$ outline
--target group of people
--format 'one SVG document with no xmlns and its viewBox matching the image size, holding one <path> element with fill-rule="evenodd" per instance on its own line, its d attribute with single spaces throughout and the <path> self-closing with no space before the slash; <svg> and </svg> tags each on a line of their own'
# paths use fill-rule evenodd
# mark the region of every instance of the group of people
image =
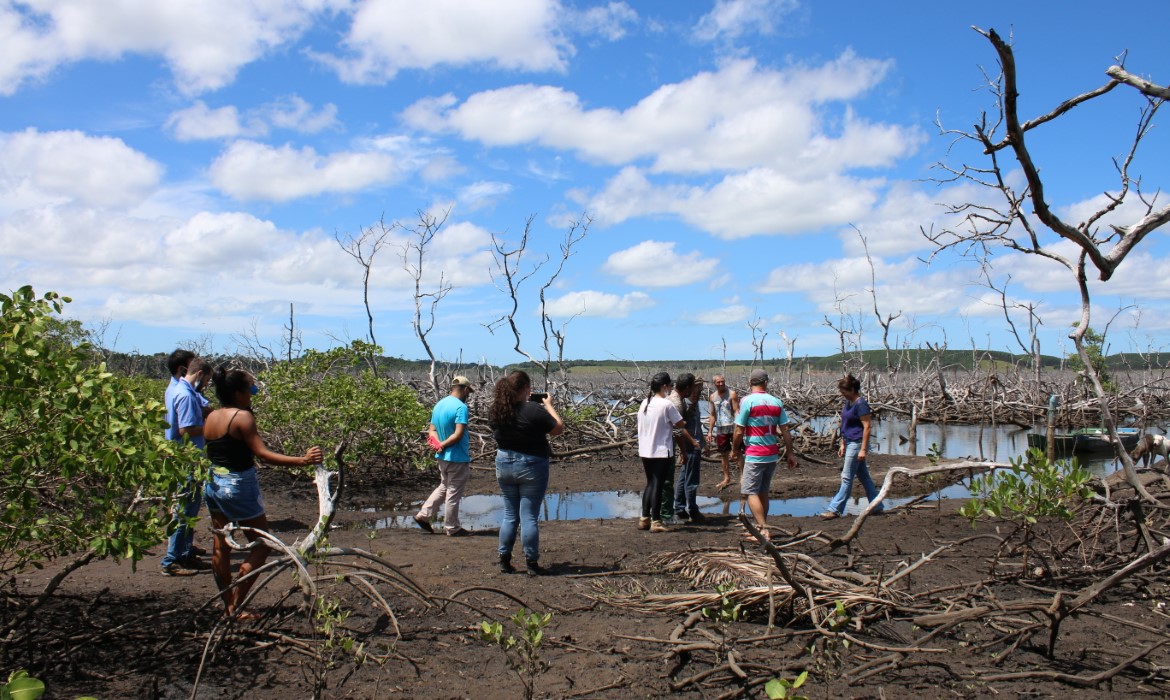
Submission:
<svg viewBox="0 0 1170 700">
<path fill-rule="evenodd" d="M 740 491 L 762 537 L 767 539 L 770 486 L 780 458 L 781 440 L 787 469 L 798 467 L 784 404 L 768 391 L 768 372 L 758 368 L 749 374 L 750 393 L 742 398 L 727 386 L 723 375 L 715 375 L 706 434 L 703 429 L 699 406 L 704 380 L 683 372 L 675 383 L 665 371 L 651 378 L 648 394 L 637 411 L 638 451 L 646 477 L 638 529 L 657 533 L 669 531 L 665 521 L 700 522 L 705 519 L 697 504 L 701 462 L 709 438 L 719 454 L 724 479 L 716 486 L 720 491 L 731 484 L 731 463 L 741 465 Z M 496 476 L 505 502 L 499 534 L 498 563 L 502 573 L 513 573 L 512 552 L 519 532 L 528 575 L 548 573 L 539 563 L 539 509 L 547 489 L 551 451 L 547 438 L 561 434 L 565 427 L 549 395 L 533 393 L 530 376 L 517 370 L 496 382 L 488 418 L 497 445 Z M 451 382 L 450 394 L 435 405 L 428 428 L 428 441 L 434 449 L 441 481 L 412 519 L 429 533 L 442 510 L 445 534 L 456 538 L 469 534 L 459 520 L 459 507 L 470 476 L 470 463 L 467 402 L 474 388 L 466 377 L 456 375 Z M 864 459 L 870 435 L 870 408 L 860 393 L 860 383 L 851 373 L 837 383 L 843 398 L 840 455 L 844 458 L 840 488 L 821 517 L 828 519 L 842 516 L 855 479 L 860 481 L 871 501 L 878 495 Z"/>
<path fill-rule="evenodd" d="M 256 531 L 268 528 L 255 461 L 284 466 L 307 466 L 322 461 L 321 449 L 313 446 L 300 457 L 270 451 L 261 438 L 250 407 L 260 388 L 254 376 L 244 370 L 212 365 L 188 350 L 176 350 L 167 360 L 172 379 L 166 391 L 167 438 L 187 442 L 204 451 L 211 470 L 205 475 L 194 469 L 182 494 L 161 569 L 165 575 L 188 575 L 206 567 L 190 526 L 205 500 L 213 524 L 214 542 L 210 563 L 228 615 L 247 615 L 238 609 L 252 586 L 248 574 L 263 565 L 269 552 Z M 654 533 L 669 531 L 666 521 L 699 522 L 705 519 L 697 504 L 700 466 L 709 439 L 720 456 L 723 480 L 716 486 L 721 490 L 731 485 L 731 463 L 740 465 L 740 491 L 762 538 L 768 539 L 769 489 L 783 450 L 787 469 L 798 467 L 784 404 L 768 391 L 768 372 L 758 368 L 749 374 L 750 393 L 742 397 L 728 387 L 723 376 L 715 375 L 706 432 L 698 409 L 704 381 L 687 372 L 674 381 L 666 371 L 655 374 L 637 413 L 638 452 L 646 478 L 637 528 Z M 495 383 L 487 419 L 497 446 L 494 468 L 504 503 L 497 553 L 500 572 L 515 573 L 512 556 L 519 536 L 527 575 L 537 576 L 549 573 L 540 563 L 539 512 L 548 486 L 551 451 L 548 438 L 561 434 L 566 427 L 549 394 L 533 392 L 531 378 L 524 371 L 513 371 Z M 435 452 L 440 482 L 412 519 L 422 529 L 431 533 L 441 512 L 445 535 L 458 538 L 470 534 L 459 521 L 459 507 L 470 478 L 469 399 L 475 388 L 465 376 L 453 377 L 448 395 L 434 405 L 426 437 Z M 871 428 L 871 409 L 860 393 L 861 383 L 850 374 L 837 382 L 842 398 L 840 455 L 843 459 L 841 486 L 821 518 L 841 518 L 855 480 L 860 481 L 871 501 L 878 493 L 865 463 Z M 233 580 L 226 530 L 233 523 L 243 527 L 253 547 Z M 208 384 L 214 385 L 220 407 L 213 410 L 202 392 Z"/>
<path fill-rule="evenodd" d="M 322 461 L 320 447 L 311 447 L 301 457 L 272 452 L 261 439 L 251 410 L 253 397 L 260 392 L 255 377 L 246 371 L 222 365 L 214 368 L 191 351 L 179 349 L 170 354 L 167 364 L 171 377 L 165 396 L 168 438 L 178 442 L 187 441 L 204 452 L 210 468 L 207 474 L 194 464 L 185 489 L 179 496 L 172 533 L 160 566 L 164 576 L 191 576 L 207 566 L 201 557 L 207 553 L 194 545 L 191 524 L 205 500 L 213 525 L 214 541 L 210 564 L 229 616 L 247 617 L 248 613 L 239 610 L 253 583 L 247 574 L 263 565 L 269 553 L 257 530 L 267 530 L 268 524 L 256 469 L 257 458 L 266 463 L 285 466 L 308 466 Z M 231 549 L 225 531 L 231 522 L 243 527 L 249 541 L 256 542 L 233 580 L 231 569 Z M 220 407 L 213 410 L 202 392 L 209 383 L 213 385 Z"/>
</svg>

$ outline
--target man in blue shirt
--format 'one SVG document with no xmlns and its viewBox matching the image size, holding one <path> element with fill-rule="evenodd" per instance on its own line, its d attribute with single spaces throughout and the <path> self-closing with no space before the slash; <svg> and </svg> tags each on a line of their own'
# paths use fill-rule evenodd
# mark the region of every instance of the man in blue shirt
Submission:
<svg viewBox="0 0 1170 700">
<path fill-rule="evenodd" d="M 454 376 L 451 385 L 450 394 L 435 405 L 428 430 L 428 441 L 435 449 L 441 481 L 414 518 L 419 527 L 428 532 L 434 531 L 431 522 L 438 514 L 440 504 L 444 504 L 444 527 L 447 535 L 455 537 L 469 535 L 469 531 L 462 527 L 459 520 L 459 506 L 470 475 L 469 435 L 467 431 L 468 417 L 467 401 L 473 391 L 469 380 L 462 376 Z"/>
<path fill-rule="evenodd" d="M 188 441 L 201 450 L 204 448 L 203 425 L 207 401 L 200 392 L 210 382 L 212 370 L 210 364 L 186 351 L 176 351 L 171 357 L 185 362 L 185 366 L 177 366 L 165 394 L 166 413 L 168 425 L 165 437 L 176 442 Z M 193 544 L 194 532 L 187 522 L 198 515 L 202 502 L 202 484 L 194 473 L 203 467 L 196 465 L 188 482 L 187 489 L 179 495 L 179 504 L 175 514 L 176 526 L 168 542 L 167 552 L 160 563 L 162 574 L 171 576 L 193 575 L 204 564 L 195 553 Z"/>
</svg>

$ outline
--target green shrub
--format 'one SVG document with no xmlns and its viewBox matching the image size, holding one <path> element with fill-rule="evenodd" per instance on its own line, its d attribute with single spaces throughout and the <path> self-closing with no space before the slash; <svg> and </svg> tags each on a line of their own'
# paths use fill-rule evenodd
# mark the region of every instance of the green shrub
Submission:
<svg viewBox="0 0 1170 700">
<path fill-rule="evenodd" d="M 420 433 L 429 422 L 429 412 L 419 401 L 417 393 L 411 388 L 374 374 L 366 363 L 366 358 L 382 350 L 360 341 L 354 341 L 351 345 L 323 352 L 310 350 L 294 361 L 278 363 L 259 376 L 264 388 L 254 401 L 262 432 L 272 448 L 295 455 L 313 445 L 321 445 L 326 451 L 345 438 L 351 440 L 347 458 L 354 464 L 368 467 L 394 463 L 408 466 L 422 457 Z"/>
<path fill-rule="evenodd" d="M 164 537 L 175 493 L 199 456 L 194 448 L 168 442 L 161 388 L 146 397 L 146 384 L 128 382 L 109 373 L 88 345 L 58 331 L 69 326 L 59 316 L 68 299 L 51 292 L 38 299 L 28 286 L 0 297 L 0 463 L 0 573 L 91 549 L 96 555 L 137 560 Z"/>
</svg>

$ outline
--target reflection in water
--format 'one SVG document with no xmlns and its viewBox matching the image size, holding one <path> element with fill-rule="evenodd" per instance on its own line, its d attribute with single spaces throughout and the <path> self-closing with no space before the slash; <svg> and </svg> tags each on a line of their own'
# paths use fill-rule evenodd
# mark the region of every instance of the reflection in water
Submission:
<svg viewBox="0 0 1170 700">
<path fill-rule="evenodd" d="M 874 422 L 873 435 L 877 442 L 874 452 L 883 454 L 912 455 L 915 448 L 918 455 L 928 455 L 932 444 L 936 444 L 942 449 L 942 457 L 948 459 L 971 458 L 1005 463 L 1023 455 L 1028 450 L 1027 437 L 1028 432 L 1044 432 L 1043 428 L 1022 428 L 1012 425 L 998 425 L 993 428 L 989 425 L 937 424 L 918 424 L 917 429 L 917 444 L 912 447 L 906 439 L 910 421 L 895 417 L 886 417 Z M 1103 476 L 1121 468 L 1120 462 L 1114 458 L 1093 454 L 1090 458 L 1078 457 L 1080 463 L 1094 475 Z"/>
<path fill-rule="evenodd" d="M 641 511 L 641 492 L 611 491 L 609 492 L 547 493 L 541 512 L 541 520 L 570 521 L 592 519 L 637 519 Z M 483 494 L 465 497 L 459 510 L 462 526 L 474 531 L 498 528 L 502 517 L 503 497 L 497 494 Z M 813 516 L 824 511 L 828 498 L 818 496 L 792 499 L 772 499 L 770 506 L 770 515 Z M 702 513 L 713 515 L 738 515 L 742 504 L 738 496 L 725 499 L 700 496 L 697 500 Z M 396 515 L 373 521 L 372 528 L 379 529 L 418 528 L 410 515 Z M 943 490 L 943 498 L 964 498 L 968 491 L 960 484 Z M 856 515 L 869 503 L 865 498 L 850 501 L 846 509 L 847 515 Z M 911 499 L 887 499 L 892 506 L 904 503 Z"/>
<path fill-rule="evenodd" d="M 888 416 L 875 422 L 871 449 L 875 454 L 928 455 L 931 444 L 938 444 L 944 459 L 970 458 L 1005 463 L 1024 454 L 1027 449 L 1027 433 L 1033 430 L 1007 425 L 918 424 L 916 446 L 904 438 L 908 435 L 908 420 Z M 609 492 L 551 493 L 546 495 L 541 511 L 541 520 L 636 519 L 641 511 L 641 492 L 613 491 Z M 463 526 L 473 530 L 498 529 L 503 509 L 502 495 L 494 494 L 469 496 L 463 499 L 460 511 Z M 831 494 L 813 497 L 771 500 L 770 514 L 804 517 L 816 515 L 824 510 Z M 701 511 L 706 514 L 738 515 L 742 506 L 737 495 L 727 499 L 700 496 L 698 500 Z M 1121 468 L 1117 460 L 1095 456 L 1091 459 L 1081 459 L 1081 464 L 1095 475 L 1105 475 Z M 409 514 L 378 519 L 371 525 L 375 529 L 417 528 Z M 970 494 L 963 484 L 956 484 L 941 491 L 943 498 L 966 499 Z M 847 504 L 846 515 L 857 515 L 869 502 L 864 498 L 855 498 Z M 835 419 L 820 418 L 809 422 L 818 431 L 832 430 Z M 892 506 L 904 503 L 909 499 L 888 499 Z"/>
</svg>

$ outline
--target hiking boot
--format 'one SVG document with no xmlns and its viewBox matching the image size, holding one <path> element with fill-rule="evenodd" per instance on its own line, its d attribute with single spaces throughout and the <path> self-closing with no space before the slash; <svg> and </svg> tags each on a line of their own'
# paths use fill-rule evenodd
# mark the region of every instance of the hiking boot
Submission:
<svg viewBox="0 0 1170 700">
<path fill-rule="evenodd" d="M 165 576 L 193 576 L 199 572 L 195 569 L 186 567 L 182 562 L 176 561 L 160 568 L 160 573 Z"/>
<path fill-rule="evenodd" d="M 638 529 L 644 531 L 650 529 L 651 525 L 651 519 L 648 517 L 640 517 L 638 523 Z"/>
<path fill-rule="evenodd" d="M 196 545 L 192 544 L 189 551 L 190 555 L 201 557 L 209 556 L 209 552 L 203 548 Z"/>
<path fill-rule="evenodd" d="M 533 577 L 550 575 L 550 570 L 540 566 L 536 560 L 526 560 L 526 572 L 528 576 Z"/>
<path fill-rule="evenodd" d="M 515 573 L 515 569 L 512 564 L 510 556 L 500 555 L 498 559 L 500 573 L 509 574 Z"/>
<path fill-rule="evenodd" d="M 664 525 L 662 521 L 658 520 L 655 520 L 651 522 L 649 529 L 650 532 L 655 533 L 669 532 L 669 529 Z"/>
</svg>

